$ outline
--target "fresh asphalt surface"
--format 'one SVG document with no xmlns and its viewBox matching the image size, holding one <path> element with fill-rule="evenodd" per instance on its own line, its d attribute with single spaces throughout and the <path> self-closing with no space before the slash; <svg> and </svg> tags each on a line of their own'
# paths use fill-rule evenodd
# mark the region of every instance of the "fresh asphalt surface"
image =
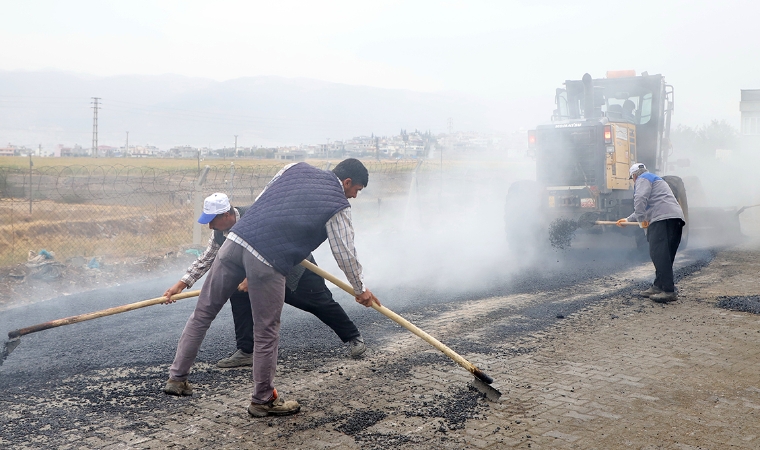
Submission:
<svg viewBox="0 0 760 450">
<path fill-rule="evenodd" d="M 0 389 L 38 384 L 47 385 L 54 380 L 105 368 L 162 365 L 167 366 L 171 363 L 182 328 L 194 307 L 196 298 L 189 298 L 170 305 L 159 305 L 21 336 L 21 343 L 0 367 Z M 373 290 L 384 305 L 409 318 L 436 315 L 458 301 L 521 293 L 531 293 L 571 286 L 618 272 L 646 260 L 644 256 L 635 257 L 631 251 L 604 252 L 600 251 L 570 250 L 560 256 L 550 255 L 546 261 L 562 258 L 563 263 L 552 269 L 543 264 L 509 275 L 502 284 L 498 284 L 499 275 L 494 273 L 494 282 L 481 292 L 468 292 L 467 297 L 446 292 L 434 292 L 408 287 L 387 291 L 379 287 Z M 72 295 L 10 309 L 0 313 L 0 333 L 5 338 L 8 331 L 51 320 L 103 309 L 155 297 L 176 281 L 176 275 L 126 284 L 120 286 Z M 334 333 L 312 315 L 285 304 L 282 317 L 280 354 L 301 353 L 312 356 L 314 365 L 322 358 L 343 355 L 346 349 Z M 356 304 L 352 298 L 328 283 L 334 295 L 362 332 L 369 347 L 393 338 L 400 329 L 388 319 L 373 310 Z M 212 363 L 235 350 L 234 333 L 231 311 L 228 303 L 210 327 L 197 360 Z M 560 303 L 542 305 L 541 311 L 515 310 L 529 319 L 522 329 L 513 330 L 516 336 L 537 330 L 557 320 L 557 314 L 566 315 L 583 306 Z M 686 250 L 691 265 L 700 265 L 711 259 L 711 252 L 704 250 Z"/>
<path fill-rule="evenodd" d="M 43 331 L 21 337 L 21 342 L 0 368 L 0 408 L 18 411 L 36 410 L 21 421 L 0 414 L 2 439 L 22 444 L 29 435 L 43 428 L 45 436 L 71 428 L 71 423 L 85 423 L 109 411 L 123 413 L 119 403 L 140 401 L 143 408 L 160 409 L 166 406 L 161 391 L 180 333 L 195 304 L 195 299 L 186 299 L 171 305 L 157 305 L 134 311 Z M 495 269 L 491 281 L 480 291 L 469 290 L 466 296 L 444 292 L 430 292 L 419 285 L 388 290 L 376 285 L 373 291 L 384 304 L 412 321 L 421 317 L 434 317 L 461 301 L 520 293 L 540 293 L 599 280 L 647 261 L 647 257 L 627 249 L 609 250 L 572 250 L 551 253 L 517 273 L 500 273 Z M 141 281 L 18 307 L 0 312 L 0 336 L 6 337 L 8 331 L 46 321 L 107 308 L 155 297 L 176 281 L 176 276 Z M 280 364 L 314 370 L 327 361 L 345 357 L 347 350 L 334 333 L 311 315 L 286 305 L 283 312 L 280 346 Z M 522 317 L 514 325 L 502 328 L 494 339 L 513 340 L 546 327 L 597 300 L 593 298 L 575 302 L 551 301 L 538 305 L 516 306 L 508 312 Z M 327 284 L 362 332 L 370 351 L 406 331 L 375 311 L 356 304 L 352 297 Z M 226 305 L 209 330 L 198 357 L 199 361 L 213 364 L 236 349 L 230 307 Z M 148 380 L 151 388 L 135 392 L 125 392 L 123 388 L 104 389 L 88 380 L 90 376 L 102 377 L 110 371 L 120 372 L 123 386 L 125 371 L 127 379 Z M 682 276 L 705 265 L 714 255 L 710 250 L 685 250 L 678 273 Z M 39 414 L 40 400 L 72 397 L 78 398 L 78 406 L 72 410 L 59 404 L 46 413 Z M 488 342 L 445 342 L 466 357 L 469 351 L 488 352 Z M 191 372 L 191 379 L 199 382 L 219 380 L 225 373 Z M 632 280 L 619 288 L 631 293 L 645 286 L 645 280 Z M 158 374 L 154 367 L 163 368 Z"/>
</svg>

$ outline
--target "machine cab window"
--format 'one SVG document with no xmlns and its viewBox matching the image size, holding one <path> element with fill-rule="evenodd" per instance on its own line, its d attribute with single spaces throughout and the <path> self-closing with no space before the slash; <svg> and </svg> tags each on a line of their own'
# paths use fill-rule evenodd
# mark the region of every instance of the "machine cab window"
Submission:
<svg viewBox="0 0 760 450">
<path fill-rule="evenodd" d="M 602 107 L 602 112 L 611 122 L 627 122 L 639 125 L 647 124 L 650 121 L 652 113 L 652 93 L 649 92 L 642 95 L 631 95 L 628 93 L 617 93 L 605 98 L 605 103 Z"/>
</svg>

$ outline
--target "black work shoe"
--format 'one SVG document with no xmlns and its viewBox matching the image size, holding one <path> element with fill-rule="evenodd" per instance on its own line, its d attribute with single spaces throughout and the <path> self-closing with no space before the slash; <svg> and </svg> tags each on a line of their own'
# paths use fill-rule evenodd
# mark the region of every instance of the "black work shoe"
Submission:
<svg viewBox="0 0 760 450">
<path fill-rule="evenodd" d="M 282 416 L 295 414 L 300 411 L 300 406 L 297 401 L 290 400 L 286 401 L 277 395 L 276 389 L 274 393 L 274 398 L 267 403 L 259 404 L 251 402 L 247 410 L 249 414 L 254 417 L 265 417 L 271 415 L 278 416 Z"/>
<path fill-rule="evenodd" d="M 192 387 L 188 381 L 177 381 L 169 379 L 166 384 L 163 390 L 164 394 L 179 396 L 187 396 L 192 395 L 193 392 Z"/>
<path fill-rule="evenodd" d="M 640 296 L 645 297 L 650 297 L 655 294 L 658 294 L 663 292 L 663 290 L 658 287 L 654 285 L 650 286 L 647 290 L 640 292 Z"/>
<path fill-rule="evenodd" d="M 649 298 L 655 302 L 660 303 L 668 303 L 676 301 L 678 297 L 676 292 L 663 292 L 665 291 L 659 293 L 651 295 Z"/>
</svg>

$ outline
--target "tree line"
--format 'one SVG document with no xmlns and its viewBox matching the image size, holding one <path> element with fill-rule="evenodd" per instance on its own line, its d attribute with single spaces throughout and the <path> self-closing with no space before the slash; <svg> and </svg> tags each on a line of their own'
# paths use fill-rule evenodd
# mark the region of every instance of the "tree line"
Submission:
<svg viewBox="0 0 760 450">
<path fill-rule="evenodd" d="M 670 137 L 673 146 L 676 151 L 688 153 L 696 155 L 714 156 L 717 149 L 734 150 L 740 148 L 740 133 L 738 129 L 724 120 L 713 120 L 708 124 L 693 127 L 679 124 L 671 131 Z"/>
</svg>

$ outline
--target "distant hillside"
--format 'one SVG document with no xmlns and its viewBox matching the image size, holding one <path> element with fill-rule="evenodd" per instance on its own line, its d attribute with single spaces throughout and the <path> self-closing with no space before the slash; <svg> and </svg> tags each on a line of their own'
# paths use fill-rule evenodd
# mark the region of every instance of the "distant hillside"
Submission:
<svg viewBox="0 0 760 450">
<path fill-rule="evenodd" d="M 17 72 L 0 71 L 0 146 L 9 142 L 19 145 L 51 147 L 59 143 L 68 145 L 79 144 L 86 148 L 91 146 L 92 120 L 91 97 L 101 97 L 102 108 L 99 112 L 99 145 L 123 146 L 127 130 L 132 144 L 150 144 L 165 148 L 175 145 L 214 146 L 232 145 L 237 134 L 239 146 L 264 145 L 296 145 L 302 143 L 320 143 L 373 133 L 379 135 L 397 134 L 401 128 L 446 132 L 448 117 L 454 118 L 454 130 L 490 132 L 511 131 L 519 127 L 515 123 L 524 111 L 502 102 L 452 93 L 425 93 L 338 84 L 306 79 L 291 79 L 276 77 L 248 77 L 221 82 L 175 75 L 98 77 L 55 71 Z"/>
</svg>

